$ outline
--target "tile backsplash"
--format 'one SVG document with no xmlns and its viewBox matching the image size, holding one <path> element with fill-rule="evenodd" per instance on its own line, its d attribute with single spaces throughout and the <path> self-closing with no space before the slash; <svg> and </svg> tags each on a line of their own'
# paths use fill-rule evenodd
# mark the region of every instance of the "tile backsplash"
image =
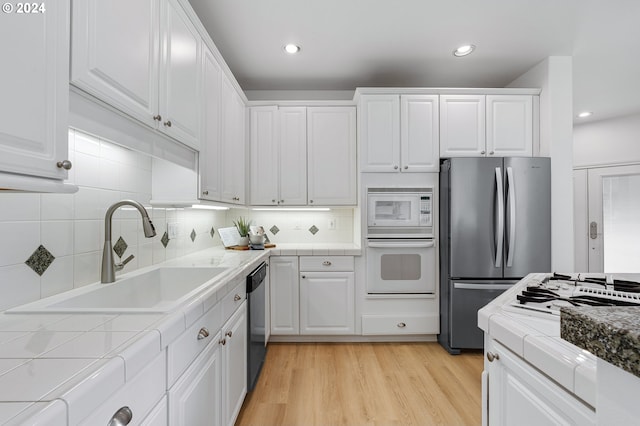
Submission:
<svg viewBox="0 0 640 426">
<path fill-rule="evenodd" d="M 122 260 L 134 254 L 134 257 L 118 275 L 221 244 L 217 228 L 229 226 L 240 216 L 248 218 L 256 225 L 262 225 L 273 243 L 349 243 L 353 241 L 354 209 L 336 209 L 326 212 L 308 211 L 282 212 L 235 209 L 223 211 L 151 207 L 149 202 L 152 197 L 152 157 L 70 128 L 69 135 L 69 157 L 73 164 L 68 181 L 79 186 L 79 192 L 71 194 L 0 193 L 0 310 L 42 298 L 99 281 L 104 234 L 104 215 L 109 206 L 122 199 L 133 199 L 143 204 L 147 209 L 158 234 L 150 240 L 144 237 L 139 211 L 123 206 L 114 213 L 111 240 Z M 169 239 L 168 224 L 175 224 L 177 231 L 175 238 Z"/>
<path fill-rule="evenodd" d="M 121 147 L 75 130 L 69 130 L 69 156 L 73 164 L 68 180 L 78 185 L 79 191 L 74 194 L 0 193 L 0 304 L 0 310 L 99 281 L 104 234 L 104 215 L 110 205 L 122 199 L 134 199 L 146 206 L 157 232 L 157 236 L 149 239 L 144 237 L 140 215 L 134 208 L 122 207 L 114 213 L 111 241 L 121 250 L 122 260 L 131 255 L 135 256 L 125 267 L 122 273 L 158 263 L 202 249 L 221 244 L 217 233 L 211 236 L 210 229 L 225 226 L 226 220 L 225 212 L 150 207 L 152 166 L 151 157 Z M 168 223 L 177 223 L 177 238 L 163 240 Z"/>
</svg>

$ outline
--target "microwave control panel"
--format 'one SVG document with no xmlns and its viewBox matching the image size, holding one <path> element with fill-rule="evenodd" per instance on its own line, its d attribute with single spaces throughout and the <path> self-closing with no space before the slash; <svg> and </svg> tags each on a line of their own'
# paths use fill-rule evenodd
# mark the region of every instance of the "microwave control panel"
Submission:
<svg viewBox="0 0 640 426">
<path fill-rule="evenodd" d="M 432 195 L 421 195 L 420 198 L 420 204 L 419 208 L 420 214 L 420 226 L 432 226 Z"/>
</svg>

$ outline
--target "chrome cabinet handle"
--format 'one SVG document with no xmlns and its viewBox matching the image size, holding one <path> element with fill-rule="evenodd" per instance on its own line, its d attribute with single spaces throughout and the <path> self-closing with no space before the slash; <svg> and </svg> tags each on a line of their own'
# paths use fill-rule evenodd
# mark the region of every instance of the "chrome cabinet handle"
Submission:
<svg viewBox="0 0 640 426">
<path fill-rule="evenodd" d="M 397 324 L 397 327 L 400 328 L 404 328 L 406 327 L 406 323 L 402 322 L 401 322 Z"/>
<path fill-rule="evenodd" d="M 56 163 L 57 167 L 60 168 L 67 170 L 70 170 L 72 167 L 72 163 L 68 160 L 64 160 Z"/>
<path fill-rule="evenodd" d="M 133 418 L 133 414 L 131 410 L 128 406 L 124 406 L 114 413 L 107 426 L 124 426 L 129 424 Z"/>
<path fill-rule="evenodd" d="M 286 201 L 283 199 L 279 201 L 282 203 L 283 203 Z"/>
<path fill-rule="evenodd" d="M 397 170 L 399 167 L 396 165 L 394 165 L 394 170 Z"/>
<path fill-rule="evenodd" d="M 165 125 L 163 126 L 169 127 L 173 126 L 172 125 L 171 121 L 169 120 L 163 123 Z"/>
<path fill-rule="evenodd" d="M 300 277 L 304 279 L 307 277 L 304 275 L 303 275 Z"/>
<path fill-rule="evenodd" d="M 153 118 L 153 120 L 157 121 L 161 121 L 162 119 L 161 115 L 157 114 L 159 115 L 154 115 Z"/>
<path fill-rule="evenodd" d="M 203 190 L 203 195 L 208 195 L 209 193 L 208 189 L 207 191 L 206 189 L 204 192 Z"/>
<path fill-rule="evenodd" d="M 500 358 L 498 353 L 488 352 L 486 354 L 487 359 L 489 362 L 493 362 L 495 360 L 499 360 Z"/>
<path fill-rule="evenodd" d="M 200 329 L 198 334 L 197 336 L 197 340 L 201 340 L 206 338 L 209 337 L 210 334 L 207 328 L 204 327 Z"/>
<path fill-rule="evenodd" d="M 219 340 L 219 342 L 217 343 L 224 345 L 226 345 L 226 339 L 222 338 L 224 339 Z"/>
<path fill-rule="evenodd" d="M 406 166 L 405 164 L 404 169 L 407 170 L 408 168 L 407 164 Z"/>
<path fill-rule="evenodd" d="M 482 154 L 484 155 L 486 152 L 485 150 L 482 150 L 481 153 Z"/>
<path fill-rule="evenodd" d="M 333 263 L 329 261 L 325 261 L 321 264 L 323 264 L 323 266 L 331 266 L 332 264 Z"/>
<path fill-rule="evenodd" d="M 313 200 L 309 200 L 309 202 L 311 205 L 314 201 Z"/>
<path fill-rule="evenodd" d="M 494 151 L 490 151 L 489 154 L 490 155 L 494 155 Z"/>
<path fill-rule="evenodd" d="M 235 294 L 234 299 L 234 301 L 238 301 L 242 299 L 242 298 L 239 294 Z"/>
<path fill-rule="evenodd" d="M 225 333 L 226 336 L 231 338 L 233 333 L 231 330 Z"/>
<path fill-rule="evenodd" d="M 276 200 L 274 199 L 272 199 L 272 203 L 276 203 Z"/>
</svg>

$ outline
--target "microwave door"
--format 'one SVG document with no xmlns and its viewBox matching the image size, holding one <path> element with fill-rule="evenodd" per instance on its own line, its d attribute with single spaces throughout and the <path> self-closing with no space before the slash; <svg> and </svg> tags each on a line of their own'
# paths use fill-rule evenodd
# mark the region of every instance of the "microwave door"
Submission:
<svg viewBox="0 0 640 426">
<path fill-rule="evenodd" d="M 419 207 L 417 203 L 416 197 L 396 196 L 369 196 L 368 217 L 369 226 L 377 226 L 381 227 L 388 226 L 405 226 L 412 227 L 419 226 Z"/>
</svg>

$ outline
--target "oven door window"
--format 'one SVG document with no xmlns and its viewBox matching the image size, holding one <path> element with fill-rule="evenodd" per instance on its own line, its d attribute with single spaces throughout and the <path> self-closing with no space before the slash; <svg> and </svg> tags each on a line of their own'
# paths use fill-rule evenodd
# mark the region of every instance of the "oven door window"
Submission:
<svg viewBox="0 0 640 426">
<path fill-rule="evenodd" d="M 380 271 L 379 271 L 381 279 L 385 281 L 407 281 L 405 280 L 413 281 L 421 279 L 421 254 L 406 254 L 382 254 L 380 257 Z"/>
</svg>

